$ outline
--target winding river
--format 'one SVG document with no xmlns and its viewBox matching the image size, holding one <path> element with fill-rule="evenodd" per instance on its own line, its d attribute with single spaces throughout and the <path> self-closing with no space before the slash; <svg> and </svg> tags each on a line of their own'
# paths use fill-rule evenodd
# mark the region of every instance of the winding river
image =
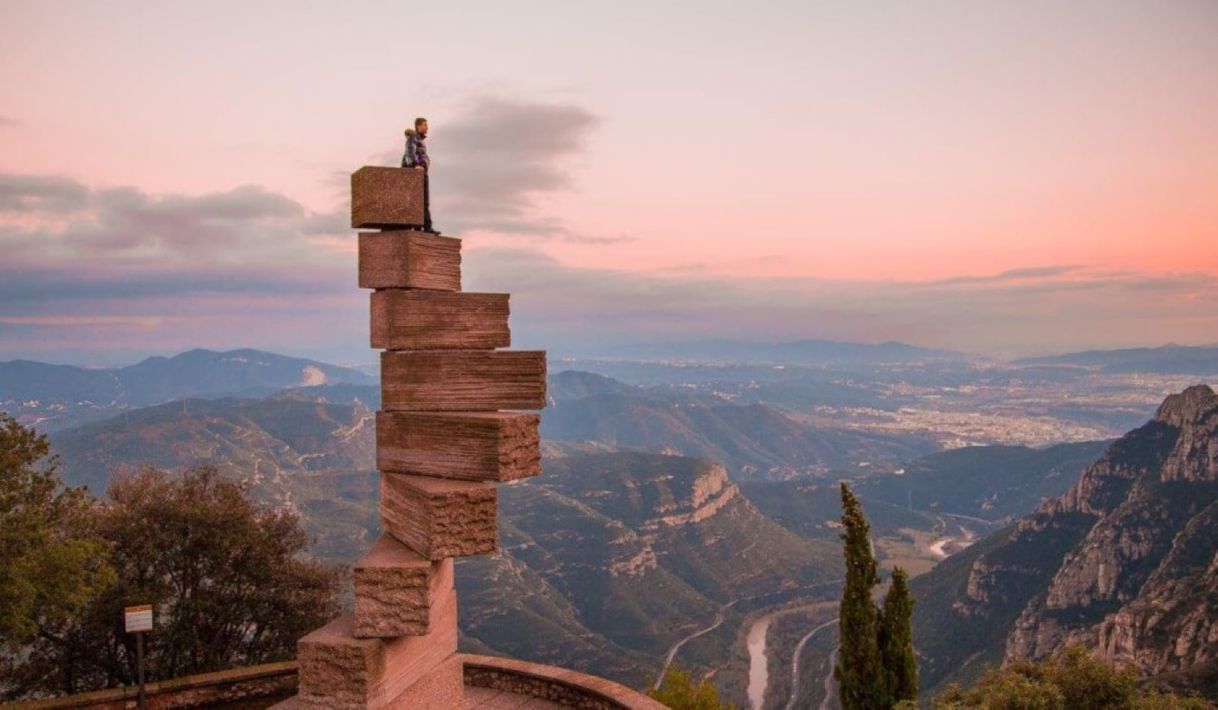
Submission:
<svg viewBox="0 0 1218 710">
<path fill-rule="evenodd" d="M 754 710 L 763 710 L 766 692 L 769 682 L 770 670 L 766 653 L 768 630 L 776 618 L 793 613 L 814 612 L 827 606 L 836 607 L 836 602 L 818 602 L 812 605 L 779 609 L 756 619 L 750 626 L 746 636 L 746 643 L 749 656 L 749 669 L 747 691 L 750 708 Z M 800 651 L 805 641 L 826 625 L 820 625 L 801 640 Z M 798 657 L 796 655 L 796 667 L 793 671 L 793 679 L 797 684 L 799 676 L 797 665 Z"/>
<path fill-rule="evenodd" d="M 747 693 L 752 710 L 761 710 L 764 703 L 765 692 L 768 684 L 768 663 L 766 655 L 766 637 L 768 629 L 774 614 L 768 614 L 755 621 L 749 629 L 746 639 L 749 657 L 749 667 Z"/>
</svg>

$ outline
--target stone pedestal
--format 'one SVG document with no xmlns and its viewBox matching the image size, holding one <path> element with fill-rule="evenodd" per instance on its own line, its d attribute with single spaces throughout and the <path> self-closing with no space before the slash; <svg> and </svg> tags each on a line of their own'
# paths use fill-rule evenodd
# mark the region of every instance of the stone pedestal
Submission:
<svg viewBox="0 0 1218 710">
<path fill-rule="evenodd" d="M 422 172 L 395 168 L 365 167 L 352 174 L 352 227 L 387 230 L 359 235 L 358 285 L 371 289 L 371 343 L 382 350 L 382 411 L 377 414 L 377 460 L 381 475 L 380 511 L 383 535 L 353 568 L 354 611 L 298 641 L 300 684 L 294 708 L 424 708 L 442 710 L 463 708 L 463 666 L 457 651 L 457 601 L 453 581 L 453 557 L 491 553 L 497 551 L 497 492 L 492 482 L 515 480 L 540 474 L 539 415 L 511 410 L 540 409 L 546 404 L 545 351 L 498 351 L 510 344 L 508 294 L 462 293 L 460 278 L 460 240 L 404 229 L 422 223 Z"/>
<path fill-rule="evenodd" d="M 353 615 L 346 615 L 307 635 L 298 642 L 297 655 L 299 670 L 298 700 L 307 707 L 328 708 L 382 708 L 409 689 L 438 665 L 454 654 L 457 647 L 457 601 L 455 592 L 450 592 L 442 602 L 432 607 L 430 623 L 433 631 L 425 635 L 400 637 L 391 639 L 361 639 L 354 635 Z"/>
</svg>

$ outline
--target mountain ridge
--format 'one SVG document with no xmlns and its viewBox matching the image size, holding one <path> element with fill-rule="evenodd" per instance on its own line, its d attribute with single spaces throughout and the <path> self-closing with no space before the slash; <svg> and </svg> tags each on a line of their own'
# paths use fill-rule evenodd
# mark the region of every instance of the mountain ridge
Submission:
<svg viewBox="0 0 1218 710">
<path fill-rule="evenodd" d="M 226 351 L 192 349 L 170 357 L 154 356 L 128 366 L 104 369 L 93 369 L 23 360 L 0 361 L 0 409 L 8 410 L 21 420 L 49 430 L 64 428 L 102 418 L 119 412 L 186 398 L 257 397 L 269 395 L 286 388 L 327 384 L 375 384 L 376 378 L 356 370 L 305 358 L 298 358 L 246 348 Z"/>
<path fill-rule="evenodd" d="M 928 348 L 895 341 L 872 343 L 816 339 L 769 342 L 723 339 L 625 344 L 606 349 L 600 357 L 630 357 L 650 359 L 676 359 L 728 361 L 740 363 L 807 364 L 847 364 L 887 362 L 903 362 L 931 359 L 967 359 L 967 355 L 951 350 Z"/>
<path fill-rule="evenodd" d="M 1164 346 L 1101 350 L 1092 350 L 1016 359 L 1011 364 L 1023 366 L 1063 366 L 1087 368 L 1113 373 L 1153 372 L 1167 374 L 1200 375 L 1218 375 L 1218 345 L 1188 346 L 1169 344 Z"/>
<path fill-rule="evenodd" d="M 1182 683 L 1218 696 L 1218 675 L 1197 677 L 1218 654 L 1218 519 L 1218 397 L 1210 387 L 1199 384 L 1166 398 L 1153 419 L 1112 443 L 1067 492 L 1042 504 L 1036 511 L 913 581 L 912 587 L 921 604 L 914 617 L 915 637 L 925 639 L 919 649 L 924 655 L 924 686 L 929 689 L 977 675 L 984 662 L 1047 657 L 1069 643 L 1082 643 L 1111 660 L 1135 667 L 1143 677 L 1173 674 Z"/>
</svg>

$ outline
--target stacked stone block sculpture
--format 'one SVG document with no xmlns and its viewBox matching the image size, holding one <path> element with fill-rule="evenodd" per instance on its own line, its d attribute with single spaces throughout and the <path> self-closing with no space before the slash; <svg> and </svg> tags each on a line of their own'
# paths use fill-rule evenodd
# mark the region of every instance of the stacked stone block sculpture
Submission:
<svg viewBox="0 0 1218 710">
<path fill-rule="evenodd" d="M 462 666 L 457 655 L 457 599 L 452 558 L 497 551 L 497 495 L 494 483 L 534 476 L 540 472 L 539 415 L 528 411 L 545 407 L 546 352 L 498 350 L 510 346 L 508 295 L 460 291 L 460 240 L 409 229 L 422 223 L 422 179 L 416 170 L 365 166 L 352 175 L 352 228 L 380 230 L 359 234 L 359 286 L 371 289 L 371 344 L 381 350 L 382 409 L 377 416 L 377 461 L 381 474 L 381 536 L 353 569 L 354 611 L 298 641 L 299 689 L 294 705 L 312 708 L 463 708 Z"/>
</svg>

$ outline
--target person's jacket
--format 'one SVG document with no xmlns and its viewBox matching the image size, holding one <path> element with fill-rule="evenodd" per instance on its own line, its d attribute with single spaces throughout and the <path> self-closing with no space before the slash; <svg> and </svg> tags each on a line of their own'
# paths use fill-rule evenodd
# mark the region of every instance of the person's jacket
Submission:
<svg viewBox="0 0 1218 710">
<path fill-rule="evenodd" d="M 401 167 L 406 168 L 412 168 L 418 166 L 422 166 L 425 170 L 429 168 L 429 159 L 424 141 L 426 137 L 418 135 L 413 129 L 406 131 L 406 146 L 402 161 Z"/>
</svg>

